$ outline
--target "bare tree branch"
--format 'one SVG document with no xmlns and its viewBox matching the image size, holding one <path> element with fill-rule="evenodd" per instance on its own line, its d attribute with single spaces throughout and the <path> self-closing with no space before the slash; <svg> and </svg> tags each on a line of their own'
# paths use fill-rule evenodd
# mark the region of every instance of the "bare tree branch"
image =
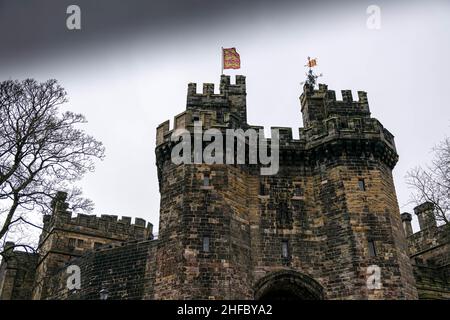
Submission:
<svg viewBox="0 0 450 320">
<path fill-rule="evenodd" d="M 434 153 L 434 158 L 430 165 L 425 168 L 417 167 L 408 171 L 406 178 L 406 182 L 414 192 L 411 195 L 411 201 L 417 205 L 418 205 L 427 201 L 432 203 L 435 207 L 435 212 L 436 220 L 448 224 L 450 217 L 450 138 L 446 138 L 433 149 Z"/>
<path fill-rule="evenodd" d="M 91 200 L 81 198 L 81 190 L 73 185 L 86 173 L 94 170 L 95 160 L 104 158 L 104 148 L 102 144 L 79 128 L 87 122 L 83 115 L 70 112 L 60 112 L 58 107 L 67 102 L 67 92 L 54 80 L 49 80 L 43 83 L 39 83 L 31 78 L 21 82 L 8 80 L 0 83 L 0 240 L 4 239 L 11 225 L 15 223 L 27 223 L 20 215 L 20 211 L 34 211 L 43 213 L 48 212 L 52 197 L 59 191 L 65 191 L 69 194 L 68 198 L 72 205 L 71 209 L 89 211 L 94 207 Z"/>
</svg>

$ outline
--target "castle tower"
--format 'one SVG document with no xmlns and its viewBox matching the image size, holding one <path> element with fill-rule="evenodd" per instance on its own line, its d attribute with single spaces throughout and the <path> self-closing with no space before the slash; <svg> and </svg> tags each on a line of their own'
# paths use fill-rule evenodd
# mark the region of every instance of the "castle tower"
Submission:
<svg viewBox="0 0 450 320">
<path fill-rule="evenodd" d="M 204 84 L 202 94 L 197 94 L 195 84 L 189 84 L 186 111 L 176 116 L 172 130 L 167 120 L 157 128 L 156 154 L 161 198 L 160 225 L 154 293 L 155 299 L 262 299 L 275 297 L 309 299 L 404 299 L 417 297 L 411 265 L 407 253 L 405 239 L 392 176 L 392 171 L 398 159 L 392 134 L 377 120 L 371 117 L 366 92 L 358 92 L 358 101 L 353 101 L 351 90 L 342 91 L 343 101 L 337 101 L 334 91 L 321 84 L 318 90 L 306 84 L 300 98 L 304 127 L 299 129 L 299 139 L 293 139 L 291 128 L 271 128 L 278 132 L 279 142 L 274 135 L 266 141 L 271 145 L 279 145 L 279 170 L 274 175 L 261 175 L 261 164 L 175 164 L 171 159 L 171 154 L 178 140 L 171 138 L 178 129 L 185 129 L 192 135 L 195 122 L 201 121 L 204 129 L 214 128 L 223 132 L 227 129 L 257 130 L 263 128 L 246 124 L 245 77 L 236 76 L 236 84 L 230 84 L 229 76 L 221 76 L 220 93 L 215 94 L 213 84 Z M 252 155 L 246 150 L 246 160 Z"/>
<path fill-rule="evenodd" d="M 201 121 L 204 129 L 214 128 L 220 130 L 246 127 L 246 93 L 245 76 L 236 76 L 236 84 L 230 84 L 230 77 L 222 75 L 221 79 L 219 93 L 214 93 L 214 84 L 203 84 L 203 93 L 196 93 L 196 84 L 189 84 L 186 111 L 174 118 L 174 130 L 169 130 L 168 120 L 157 128 L 156 154 L 161 197 L 160 223 L 156 261 L 156 277 L 154 287 L 155 299 L 217 299 L 234 297 L 251 298 L 251 282 L 247 274 L 251 268 L 251 262 L 248 215 L 246 207 L 247 181 L 244 170 L 238 167 L 221 164 L 208 165 L 204 164 L 175 165 L 171 160 L 172 147 L 171 136 L 176 129 L 185 129 L 193 132 L 194 123 Z"/>
<path fill-rule="evenodd" d="M 325 268 L 322 274 L 322 283 L 328 283 L 328 288 L 331 292 L 330 297 L 343 298 L 372 298 L 395 299 L 413 298 L 417 295 L 411 266 L 409 260 L 392 175 L 392 171 L 398 159 L 392 134 L 382 126 L 379 121 L 371 117 L 366 93 L 358 90 L 358 101 L 354 101 L 350 90 L 342 90 L 342 101 L 337 101 L 334 91 L 328 89 L 326 85 L 319 85 L 318 91 L 306 84 L 303 93 L 300 97 L 304 122 L 307 148 L 311 155 L 310 169 L 314 177 L 313 185 L 315 197 L 314 211 L 320 214 L 322 226 L 320 233 L 326 242 L 328 255 L 336 257 L 330 261 L 336 265 L 332 273 L 349 275 L 347 280 L 331 281 L 337 274 L 326 276 L 330 272 Z M 380 267 L 380 290 L 374 290 L 364 284 L 371 266 Z M 342 290 L 344 282 L 347 286 Z"/>
</svg>

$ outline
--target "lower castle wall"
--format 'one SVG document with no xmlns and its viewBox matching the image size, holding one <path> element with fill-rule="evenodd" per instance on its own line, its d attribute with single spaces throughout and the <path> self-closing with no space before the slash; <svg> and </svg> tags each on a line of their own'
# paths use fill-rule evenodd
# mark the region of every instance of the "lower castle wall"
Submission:
<svg viewBox="0 0 450 320">
<path fill-rule="evenodd" d="M 444 225 L 440 226 L 432 226 L 408 236 L 409 248 L 410 254 L 414 269 L 414 275 L 416 279 L 418 293 L 420 299 L 450 299 L 450 225 Z"/>
<path fill-rule="evenodd" d="M 444 268 L 425 266 L 427 265 L 414 265 L 414 275 L 416 279 L 418 294 L 420 299 L 430 299 L 434 300 L 439 299 L 443 299 L 450 300 L 450 284 L 448 280 L 449 279 L 448 275 L 450 270 L 449 265 Z"/>
<path fill-rule="evenodd" d="M 135 300 L 152 297 L 152 287 L 154 276 L 153 272 L 154 270 L 151 266 L 154 262 L 153 258 L 155 255 L 156 241 L 146 241 L 125 243 L 120 246 L 116 246 L 109 248 L 103 248 L 86 253 L 84 256 L 71 261 L 55 275 L 49 286 L 49 299 L 72 299 L 95 300 L 100 299 L 100 291 L 105 288 L 109 293 L 108 299 L 133 299 Z M 70 275 L 66 272 L 69 265 L 76 265 L 80 267 L 81 273 L 81 289 L 69 292 L 67 288 L 67 280 Z"/>
<path fill-rule="evenodd" d="M 37 262 L 38 254 L 14 251 L 4 256 L 0 266 L 0 300 L 24 300 L 31 299 L 31 295 L 34 285 L 35 269 Z"/>
</svg>

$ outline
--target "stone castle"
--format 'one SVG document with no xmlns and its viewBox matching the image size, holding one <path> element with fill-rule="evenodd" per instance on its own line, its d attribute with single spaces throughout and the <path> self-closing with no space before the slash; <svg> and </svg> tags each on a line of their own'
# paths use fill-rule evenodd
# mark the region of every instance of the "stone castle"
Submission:
<svg viewBox="0 0 450 320">
<path fill-rule="evenodd" d="M 12 249 L 13 244 L 9 242 L 0 269 L 0 299 L 156 299 L 450 299 L 450 231 L 448 226 L 437 226 L 430 202 L 414 208 L 422 230 L 413 234 L 410 213 L 400 214 L 391 172 L 398 159 L 393 136 L 379 121 L 371 117 L 366 93 L 359 90 L 357 102 L 353 100 L 351 90 L 342 90 L 342 101 L 336 99 L 335 92 L 320 84 L 317 89 L 306 83 L 300 98 L 304 127 L 299 129 L 299 139 L 293 139 L 291 128 L 279 128 L 279 172 L 274 175 L 261 176 L 259 164 L 174 164 L 170 157 L 175 143 L 171 138 L 177 128 L 193 132 L 194 123 L 201 121 L 204 129 L 262 129 L 247 123 L 245 76 L 236 76 L 235 84 L 231 84 L 229 76 L 222 75 L 218 94 L 212 84 L 203 84 L 203 93 L 197 93 L 196 84 L 189 84 L 186 110 L 175 117 L 172 130 L 168 120 L 157 127 L 156 156 L 161 200 L 158 238 L 153 236 L 151 224 L 136 218 L 133 225 L 130 217 L 78 215 L 74 217 L 67 209 L 66 194 L 59 192 L 52 202 L 52 212 L 44 216 L 44 230 L 40 236 L 38 253 L 27 253 Z M 81 286 L 75 289 L 67 287 L 68 268 L 74 265 L 81 269 Z"/>
</svg>

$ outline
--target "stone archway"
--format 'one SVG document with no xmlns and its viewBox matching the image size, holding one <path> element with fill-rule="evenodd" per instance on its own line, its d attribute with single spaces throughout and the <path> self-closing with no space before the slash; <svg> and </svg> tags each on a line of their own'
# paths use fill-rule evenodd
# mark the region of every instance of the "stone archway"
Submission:
<svg viewBox="0 0 450 320">
<path fill-rule="evenodd" d="M 323 287 L 316 281 L 312 278 L 299 272 L 288 270 L 284 270 L 269 274 L 258 281 L 255 286 L 254 295 L 255 300 L 319 300 L 323 299 Z"/>
</svg>

